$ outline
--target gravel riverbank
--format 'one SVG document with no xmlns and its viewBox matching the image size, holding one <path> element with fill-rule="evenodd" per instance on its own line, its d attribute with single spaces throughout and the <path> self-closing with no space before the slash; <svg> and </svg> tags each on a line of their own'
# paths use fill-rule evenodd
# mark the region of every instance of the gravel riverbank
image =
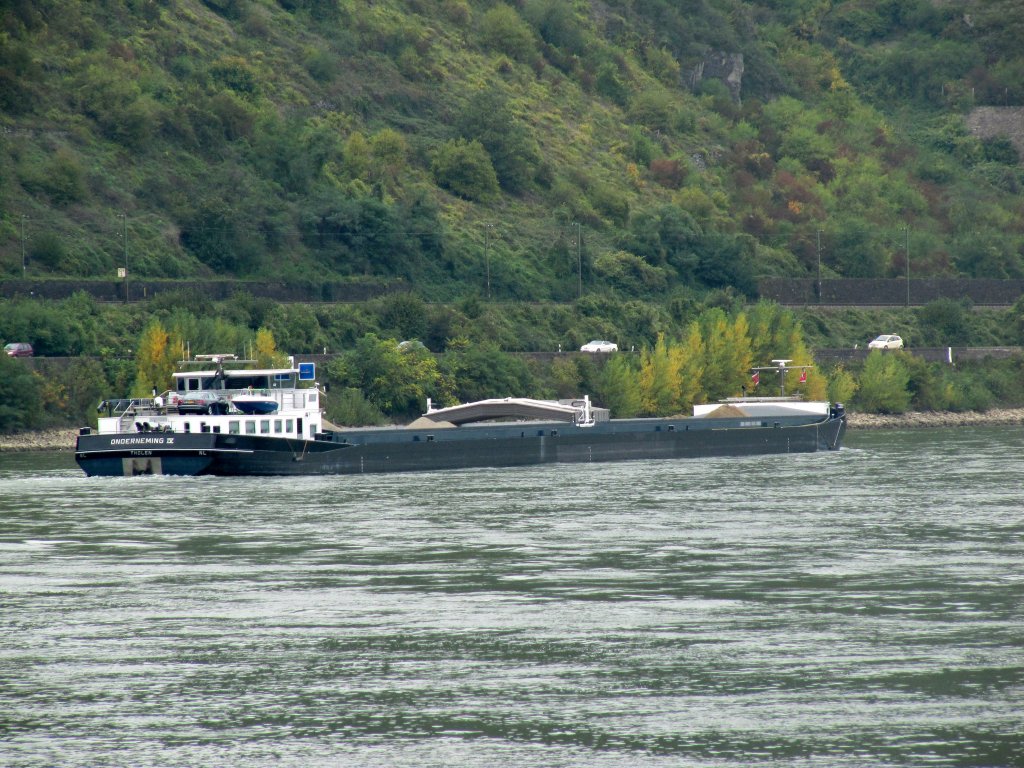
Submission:
<svg viewBox="0 0 1024 768">
<path fill-rule="evenodd" d="M 890 415 L 849 413 L 848 418 L 848 428 L 853 429 L 872 429 L 933 427 L 983 425 L 1005 425 L 1024 424 L 1024 407 L 1011 409 L 994 409 L 982 412 L 973 411 L 961 412 L 912 412 Z"/>
<path fill-rule="evenodd" d="M 44 451 L 60 450 L 73 451 L 78 430 L 65 428 L 7 435 L 0 435 L 0 452 L 37 451 Z"/>
<path fill-rule="evenodd" d="M 849 413 L 848 418 L 849 428 L 854 430 L 869 429 L 898 429 L 931 427 L 982 425 L 1024 425 L 1024 408 L 994 409 L 983 412 L 910 412 L 894 415 Z M 42 431 L 0 436 L 0 452 L 47 450 L 73 450 L 78 429 L 54 429 Z"/>
</svg>

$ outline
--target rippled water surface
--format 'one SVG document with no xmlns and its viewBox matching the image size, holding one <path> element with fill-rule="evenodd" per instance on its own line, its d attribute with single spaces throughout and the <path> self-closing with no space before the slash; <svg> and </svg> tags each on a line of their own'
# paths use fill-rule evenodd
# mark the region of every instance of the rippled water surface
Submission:
<svg viewBox="0 0 1024 768">
<path fill-rule="evenodd" d="M 837 454 L 309 479 L 84 478 L 68 454 L 0 454 L 0 766 L 713 766 L 1024 766 L 1024 429 L 1004 428 L 857 432 Z"/>
</svg>

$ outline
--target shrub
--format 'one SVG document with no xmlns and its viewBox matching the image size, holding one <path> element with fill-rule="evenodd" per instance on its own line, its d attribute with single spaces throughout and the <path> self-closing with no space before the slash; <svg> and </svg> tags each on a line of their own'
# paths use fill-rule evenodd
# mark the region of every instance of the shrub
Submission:
<svg viewBox="0 0 1024 768">
<path fill-rule="evenodd" d="M 636 94 L 631 101 L 628 112 L 631 121 L 641 124 L 647 128 L 668 133 L 672 133 L 676 127 L 679 109 L 672 95 L 668 90 L 658 87 L 652 87 Z"/>
<path fill-rule="evenodd" d="M 528 25 L 513 8 L 503 4 L 499 4 L 486 12 L 480 22 L 480 38 L 485 47 L 504 53 L 520 61 L 527 61 L 536 54 L 534 34 Z"/>
<path fill-rule="evenodd" d="M 336 58 L 327 51 L 320 48 L 311 46 L 304 51 L 304 66 L 311 76 L 319 82 L 329 82 L 338 74 L 338 64 Z"/>
<path fill-rule="evenodd" d="M 670 189 L 680 189 L 689 169 L 677 160 L 665 158 L 660 158 L 650 161 L 649 171 L 653 180 L 661 186 Z"/>
<path fill-rule="evenodd" d="M 63 239 L 58 235 L 52 232 L 43 232 L 33 239 L 29 255 L 31 262 L 37 262 L 42 264 L 50 270 L 58 270 L 67 254 Z"/>
<path fill-rule="evenodd" d="M 665 270 L 650 265 L 640 257 L 626 251 L 617 251 L 610 253 L 601 253 L 595 258 L 594 268 L 595 272 L 614 287 L 636 296 L 646 296 L 653 292 L 663 291 L 667 287 L 668 277 Z"/>
<path fill-rule="evenodd" d="M 326 418 L 333 423 L 344 426 L 374 426 L 383 424 L 385 420 L 383 415 L 378 408 L 368 401 L 359 388 L 351 387 L 339 388 L 338 394 L 330 391 L 325 399 Z"/>
<path fill-rule="evenodd" d="M 464 199 L 485 202 L 497 196 L 499 189 L 497 176 L 488 153 L 478 141 L 455 140 L 447 142 L 435 153 L 431 165 L 431 170 L 438 184 Z"/>
<path fill-rule="evenodd" d="M 1009 138 L 1002 136 L 998 136 L 982 140 L 983 150 L 985 160 L 991 162 L 1014 166 L 1018 165 L 1021 159 L 1020 154 Z"/>
<path fill-rule="evenodd" d="M 63 204 L 80 201 L 84 198 L 86 189 L 84 171 L 75 155 L 69 150 L 62 148 L 57 151 L 48 167 L 47 178 L 45 182 L 45 187 L 54 203 Z"/>
<path fill-rule="evenodd" d="M 621 77 L 617 66 L 611 62 L 605 62 L 598 67 L 595 79 L 595 88 L 596 92 L 621 106 L 625 105 L 628 99 L 628 87 Z"/>
</svg>

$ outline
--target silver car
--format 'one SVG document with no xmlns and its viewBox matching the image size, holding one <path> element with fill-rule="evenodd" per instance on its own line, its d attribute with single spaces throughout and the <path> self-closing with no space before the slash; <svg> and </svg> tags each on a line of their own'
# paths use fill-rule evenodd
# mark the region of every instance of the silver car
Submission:
<svg viewBox="0 0 1024 768">
<path fill-rule="evenodd" d="M 872 340 L 868 345 L 869 349 L 901 349 L 905 346 L 901 337 L 896 335 L 881 335 Z"/>
<path fill-rule="evenodd" d="M 604 340 L 593 340 L 581 346 L 580 352 L 601 353 L 608 353 L 618 351 L 618 345 L 612 342 Z"/>
</svg>

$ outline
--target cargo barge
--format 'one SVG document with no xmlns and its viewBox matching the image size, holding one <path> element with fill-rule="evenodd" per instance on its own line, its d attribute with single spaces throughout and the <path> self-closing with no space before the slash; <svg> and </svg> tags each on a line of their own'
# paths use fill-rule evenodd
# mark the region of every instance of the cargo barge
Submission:
<svg viewBox="0 0 1024 768">
<path fill-rule="evenodd" d="M 566 463 L 674 459 L 811 452 L 840 449 L 847 424 L 843 405 L 804 401 L 796 397 L 740 397 L 694 407 L 693 415 L 668 418 L 613 419 L 607 410 L 593 406 L 588 397 L 567 401 L 500 398 L 437 409 L 428 402 L 426 412 L 412 424 L 399 427 L 336 428 L 324 420 L 322 399 L 311 364 L 270 369 L 228 367 L 234 356 L 216 355 L 196 358 L 210 367 L 174 373 L 175 388 L 152 398 L 104 401 L 97 429 L 83 428 L 77 438 L 75 458 L 88 476 L 183 475 L 263 476 L 382 473 Z"/>
</svg>

